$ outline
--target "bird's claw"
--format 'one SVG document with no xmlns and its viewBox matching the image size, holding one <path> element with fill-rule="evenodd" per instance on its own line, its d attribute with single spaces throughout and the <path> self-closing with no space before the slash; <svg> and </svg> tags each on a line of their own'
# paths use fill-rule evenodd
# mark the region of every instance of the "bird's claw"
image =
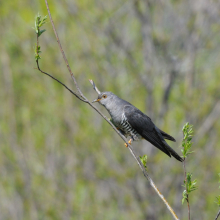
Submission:
<svg viewBox="0 0 220 220">
<path fill-rule="evenodd" d="M 128 144 L 126 142 L 125 145 L 127 148 L 129 143 L 130 145 L 132 143 L 132 139 L 131 138 L 128 142 Z"/>
</svg>

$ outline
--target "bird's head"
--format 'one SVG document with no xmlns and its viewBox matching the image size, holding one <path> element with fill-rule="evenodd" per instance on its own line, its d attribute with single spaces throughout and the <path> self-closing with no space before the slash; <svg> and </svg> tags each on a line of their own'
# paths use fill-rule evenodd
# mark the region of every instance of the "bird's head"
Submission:
<svg viewBox="0 0 220 220">
<path fill-rule="evenodd" d="M 103 92 L 99 94 L 97 99 L 96 99 L 91 103 L 97 102 L 106 107 L 107 109 L 110 104 L 111 106 L 112 101 L 118 96 L 115 95 L 111 92 Z"/>
</svg>

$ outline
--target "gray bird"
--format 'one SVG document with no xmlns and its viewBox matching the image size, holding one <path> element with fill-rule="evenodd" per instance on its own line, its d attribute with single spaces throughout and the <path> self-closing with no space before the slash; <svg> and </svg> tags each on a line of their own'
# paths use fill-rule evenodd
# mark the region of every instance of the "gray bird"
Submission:
<svg viewBox="0 0 220 220">
<path fill-rule="evenodd" d="M 113 123 L 125 137 L 130 136 L 131 138 L 129 141 L 130 144 L 133 141 L 139 140 L 143 138 L 145 139 L 162 151 L 170 157 L 172 156 L 178 160 L 182 162 L 184 160 L 166 143 L 165 139 L 172 141 L 176 141 L 173 137 L 156 127 L 149 117 L 143 113 L 138 109 L 134 106 L 128 102 L 120 98 L 111 92 L 100 92 L 94 85 L 94 87 L 99 94 L 97 99 L 92 102 L 98 102 L 106 108 L 110 115 Z"/>
</svg>

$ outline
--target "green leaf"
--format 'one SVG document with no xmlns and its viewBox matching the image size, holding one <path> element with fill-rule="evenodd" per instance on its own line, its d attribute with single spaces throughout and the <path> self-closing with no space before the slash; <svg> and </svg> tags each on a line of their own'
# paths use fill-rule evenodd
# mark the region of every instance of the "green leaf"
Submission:
<svg viewBox="0 0 220 220">
<path fill-rule="evenodd" d="M 147 170 L 147 155 L 142 155 L 144 156 L 139 156 L 140 159 L 146 170 Z"/>
<path fill-rule="evenodd" d="M 187 192 L 185 191 L 187 190 L 184 190 L 182 196 L 183 194 L 182 205 L 186 199 L 187 201 L 188 196 Z"/>
<path fill-rule="evenodd" d="M 44 30 L 40 30 L 39 34 L 37 35 L 39 36 L 46 31 L 45 28 Z"/>
<path fill-rule="evenodd" d="M 40 46 L 37 47 L 36 45 L 35 50 L 35 59 L 36 61 L 42 58 L 39 56 L 39 53 L 41 53 L 40 48 Z"/>
</svg>

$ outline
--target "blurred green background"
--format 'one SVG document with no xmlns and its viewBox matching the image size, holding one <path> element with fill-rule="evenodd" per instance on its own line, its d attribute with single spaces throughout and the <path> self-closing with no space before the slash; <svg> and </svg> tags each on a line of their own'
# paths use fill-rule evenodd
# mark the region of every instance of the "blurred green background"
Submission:
<svg viewBox="0 0 220 220">
<path fill-rule="evenodd" d="M 0 34 L 1 38 L 0 51 L 0 168 L 0 219 L 84 219 L 88 220 L 93 219 L 121 220 L 128 219 L 168 219 L 172 218 L 165 206 L 152 189 L 121 139 L 99 115 L 87 105 L 79 101 L 60 85 L 35 69 L 34 48 L 37 40 L 33 28 L 36 14 L 47 15 L 44 1 L 13 1 L 0 1 Z M 220 84 L 220 6 L 219 1 L 208 1 L 202 0 L 192 1 L 176 0 L 169 1 L 149 0 L 145 1 L 123 0 L 104 1 L 100 0 L 62 1 L 49 1 L 50 9 L 64 50 L 81 89 L 88 99 L 92 100 L 98 97 L 88 81 L 91 77 L 101 91 L 111 91 L 130 102 L 150 116 L 156 125 L 176 138 L 177 143 L 168 142 L 179 154 L 182 135 L 182 127 L 187 121 L 194 125 L 195 135 L 193 148 L 195 152 L 187 161 L 187 170 L 193 173 L 193 178 L 197 179 L 199 188 L 190 196 L 192 219 L 214 219 L 218 209 L 214 201 L 219 192 L 218 185 L 218 178 L 220 159 Z M 187 205 L 181 205 L 183 177 L 182 164 L 162 153 L 145 141 L 133 143 L 137 155 L 148 154 L 148 172 L 162 193 L 181 219 L 187 219 Z M 40 65 L 43 70 L 58 78 L 68 86 L 75 90 L 74 86 L 63 60 L 49 21 L 44 27 L 48 30 L 40 37 L 41 53 Z M 108 115 L 104 108 L 96 104 L 103 113 Z"/>
</svg>

